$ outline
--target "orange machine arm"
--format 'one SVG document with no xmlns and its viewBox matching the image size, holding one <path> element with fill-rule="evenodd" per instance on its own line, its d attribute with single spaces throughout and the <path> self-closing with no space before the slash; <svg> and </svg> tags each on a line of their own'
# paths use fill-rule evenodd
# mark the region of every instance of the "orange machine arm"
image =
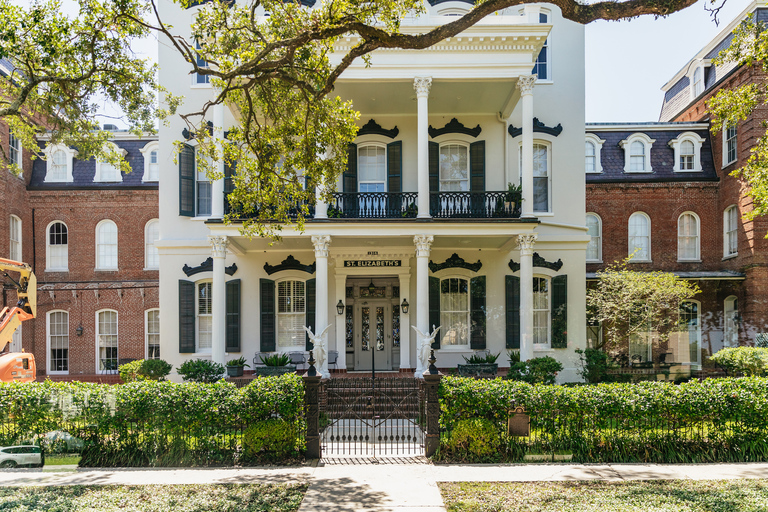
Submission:
<svg viewBox="0 0 768 512">
<path fill-rule="evenodd" d="M 18 302 L 16 306 L 11 308 L 5 307 L 0 313 L 0 353 L 11 342 L 13 334 L 22 321 L 34 318 L 36 314 L 36 278 L 31 268 L 28 264 L 11 260 L 0 258 L 0 273 L 13 283 L 17 291 Z M 20 274 L 18 280 L 13 279 L 7 272 L 16 272 Z"/>
</svg>

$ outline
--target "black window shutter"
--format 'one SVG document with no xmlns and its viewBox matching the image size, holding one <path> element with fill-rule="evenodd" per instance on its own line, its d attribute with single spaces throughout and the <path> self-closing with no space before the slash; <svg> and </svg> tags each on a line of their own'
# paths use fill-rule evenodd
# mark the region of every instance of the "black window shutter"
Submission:
<svg viewBox="0 0 768 512">
<path fill-rule="evenodd" d="M 276 350 L 276 315 L 275 284 L 273 280 L 265 279 L 260 279 L 260 293 L 261 323 L 260 352 L 272 352 Z"/>
<path fill-rule="evenodd" d="M 439 278 L 429 276 L 429 324 L 427 328 L 427 332 L 431 333 L 434 327 L 440 326 L 440 282 Z M 432 345 L 433 349 L 440 349 L 440 341 L 444 331 L 441 328 Z"/>
<path fill-rule="evenodd" d="M 185 144 L 182 148 L 179 155 L 179 216 L 195 216 L 195 149 L 191 146 Z"/>
<path fill-rule="evenodd" d="M 224 172 L 225 175 L 224 180 L 224 210 L 225 214 L 230 213 L 230 210 L 228 198 L 229 194 L 234 191 L 235 185 L 233 177 L 235 176 L 236 172 L 236 162 L 225 161 Z"/>
<path fill-rule="evenodd" d="M 387 158 L 388 192 L 402 192 L 402 187 L 401 177 L 402 173 L 402 141 L 395 141 L 387 145 Z"/>
<path fill-rule="evenodd" d="M 241 325 L 240 321 L 241 303 L 241 280 L 237 279 L 226 282 L 226 352 L 241 352 Z"/>
<path fill-rule="evenodd" d="M 470 348 L 474 350 L 482 349 L 486 349 L 486 276 L 478 276 L 470 279 L 470 320 L 471 324 L 470 337 Z"/>
<path fill-rule="evenodd" d="M 194 282 L 183 280 L 179 280 L 179 353 L 195 353 L 195 286 Z"/>
<path fill-rule="evenodd" d="M 474 192 L 481 192 L 485 191 L 485 141 L 479 141 L 470 144 L 470 190 Z"/>
<path fill-rule="evenodd" d="M 551 348 L 567 348 L 567 275 L 561 275 L 552 278 L 552 301 L 551 324 Z"/>
<path fill-rule="evenodd" d="M 348 158 L 347 167 L 343 175 L 343 192 L 348 193 L 356 193 L 357 191 L 357 145 L 351 142 L 348 146 Z"/>
<path fill-rule="evenodd" d="M 505 282 L 506 291 L 505 295 L 506 325 L 506 349 L 520 349 L 520 278 L 517 276 L 512 276 L 506 275 Z"/>
<path fill-rule="evenodd" d="M 305 309 L 306 326 L 316 334 L 320 334 L 316 322 L 316 314 L 315 310 L 316 306 L 316 279 L 310 279 L 306 281 L 305 290 L 306 297 L 305 301 L 306 311 Z M 314 349 L 310 341 L 309 336 L 307 333 L 305 343 L 305 349 L 308 350 Z"/>
<path fill-rule="evenodd" d="M 429 173 L 429 186 L 430 192 L 439 192 L 439 144 L 430 141 L 428 147 Z"/>
</svg>

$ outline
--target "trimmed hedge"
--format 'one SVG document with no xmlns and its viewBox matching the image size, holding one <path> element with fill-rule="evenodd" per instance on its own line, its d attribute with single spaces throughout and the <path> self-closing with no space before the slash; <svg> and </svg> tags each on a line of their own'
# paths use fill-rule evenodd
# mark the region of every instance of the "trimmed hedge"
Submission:
<svg viewBox="0 0 768 512">
<path fill-rule="evenodd" d="M 140 381 L 118 386 L 86 383 L 0 383 L 0 446 L 41 441 L 46 432 L 63 430 L 85 441 L 80 465 L 88 467 L 230 465 L 237 463 L 263 462 L 269 454 L 249 459 L 243 453 L 243 433 L 249 426 L 277 418 L 290 425 L 296 436 L 288 456 L 297 458 L 304 449 L 303 384 L 297 375 L 254 379 L 248 386 L 239 389 L 230 383 L 205 384 Z"/>
<path fill-rule="evenodd" d="M 571 387 L 538 385 L 502 380 L 481 380 L 445 377 L 440 386 L 441 418 L 441 457 L 455 460 L 521 460 L 526 453 L 572 453 L 574 462 L 729 462 L 768 461 L 768 378 L 713 379 L 680 384 L 645 382 L 634 384 L 605 384 Z M 502 439 L 500 452 L 490 457 L 479 458 L 449 442 L 452 430 L 461 422 L 473 418 L 487 419 L 495 425 Z M 511 438 L 506 435 L 507 412 L 517 406 L 523 406 L 531 417 L 531 437 Z"/>
</svg>

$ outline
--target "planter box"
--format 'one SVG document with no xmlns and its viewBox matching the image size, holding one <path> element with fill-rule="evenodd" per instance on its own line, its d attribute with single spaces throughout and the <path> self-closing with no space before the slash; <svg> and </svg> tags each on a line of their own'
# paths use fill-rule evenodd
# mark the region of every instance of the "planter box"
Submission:
<svg viewBox="0 0 768 512">
<path fill-rule="evenodd" d="M 227 366 L 226 369 L 227 369 L 227 373 L 229 377 L 241 377 L 243 374 L 244 367 L 242 366 Z"/>
<path fill-rule="evenodd" d="M 260 376 L 278 376 L 289 373 L 292 373 L 296 371 L 296 367 L 292 365 L 288 365 L 286 366 L 259 366 L 255 367 L 255 375 Z"/>
<path fill-rule="evenodd" d="M 459 375 L 464 377 L 487 378 L 496 378 L 498 371 L 498 363 L 485 363 L 483 364 L 458 364 L 457 367 Z"/>
</svg>

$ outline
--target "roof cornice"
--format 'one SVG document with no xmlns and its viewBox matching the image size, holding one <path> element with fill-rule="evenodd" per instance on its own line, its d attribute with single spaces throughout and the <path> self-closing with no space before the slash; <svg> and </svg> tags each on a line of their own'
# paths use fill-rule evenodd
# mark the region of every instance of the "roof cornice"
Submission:
<svg viewBox="0 0 768 512">
<path fill-rule="evenodd" d="M 638 132 L 659 131 L 668 131 L 709 130 L 709 123 L 628 123 L 624 124 L 614 123 L 587 123 L 584 129 L 588 132 L 599 132 L 612 131 L 617 132 L 634 131 Z"/>
</svg>

